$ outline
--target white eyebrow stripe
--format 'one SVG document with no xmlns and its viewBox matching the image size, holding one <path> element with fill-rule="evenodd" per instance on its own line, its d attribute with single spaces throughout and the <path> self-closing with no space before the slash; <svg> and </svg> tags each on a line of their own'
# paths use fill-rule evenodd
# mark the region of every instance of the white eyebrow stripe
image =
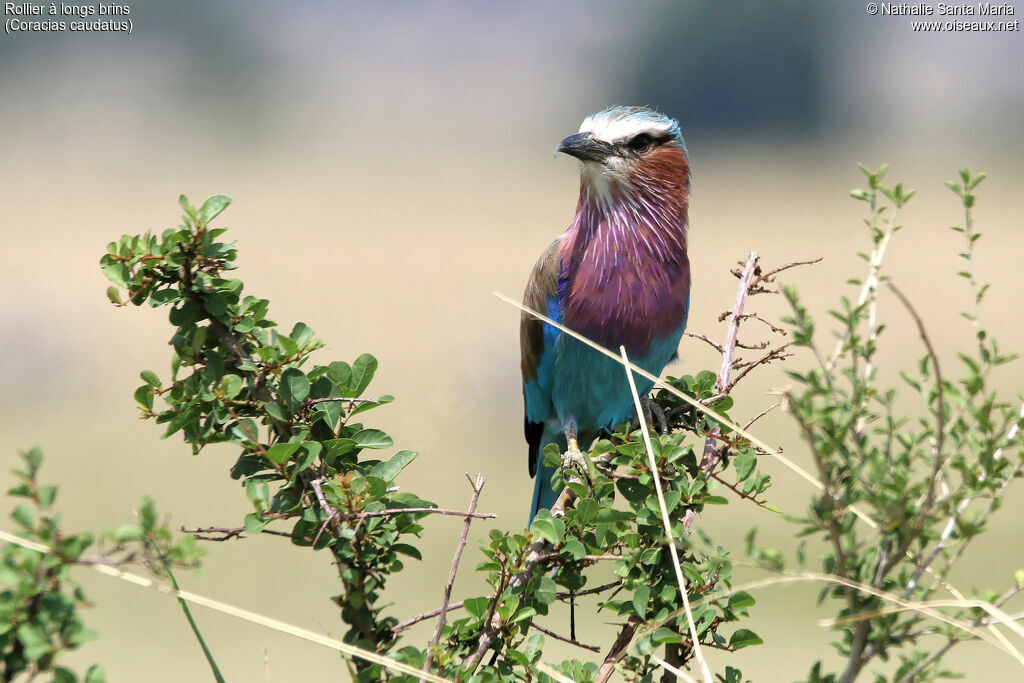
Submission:
<svg viewBox="0 0 1024 683">
<path fill-rule="evenodd" d="M 670 132 L 672 126 L 638 117 L 627 118 L 587 117 L 580 126 L 579 132 L 590 132 L 597 138 L 609 143 L 618 143 L 631 139 L 640 134 L 647 134 L 653 137 L 662 137 Z"/>
</svg>

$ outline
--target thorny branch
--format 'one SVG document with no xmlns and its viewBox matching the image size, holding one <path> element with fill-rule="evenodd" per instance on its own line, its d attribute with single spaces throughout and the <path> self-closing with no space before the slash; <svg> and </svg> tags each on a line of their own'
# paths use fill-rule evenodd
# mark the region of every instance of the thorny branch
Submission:
<svg viewBox="0 0 1024 683">
<path fill-rule="evenodd" d="M 722 362 L 716 385 L 717 393 L 724 394 L 730 389 L 730 377 L 741 318 L 747 299 L 750 285 L 759 257 L 756 252 L 750 251 L 745 266 L 739 277 L 740 281 L 724 346 L 719 347 L 722 353 Z M 710 474 L 720 459 L 721 455 L 715 444 L 715 435 L 721 433 L 720 427 L 716 427 L 715 432 L 706 439 L 701 464 L 702 471 Z M 684 528 L 689 532 L 697 513 L 692 507 L 686 511 L 684 519 Z"/>
<path fill-rule="evenodd" d="M 735 301 L 731 310 L 724 313 L 719 317 L 720 321 L 729 320 L 725 342 L 720 344 L 701 334 L 686 332 L 687 335 L 705 342 L 721 354 L 722 360 L 716 383 L 716 395 L 704 403 L 712 403 L 728 395 L 737 384 L 741 380 L 755 368 L 793 355 L 786 352 L 790 343 L 772 347 L 770 341 L 747 344 L 740 342 L 738 337 L 740 325 L 746 320 L 755 320 L 767 326 L 772 333 L 786 335 L 785 330 L 757 314 L 745 310 L 748 297 L 764 293 L 777 293 L 777 289 L 772 287 L 778 274 L 794 267 L 818 263 L 821 258 L 791 262 L 767 272 L 762 272 L 758 264 L 760 256 L 752 250 L 741 268 L 730 271 L 739 279 Z M 721 429 L 717 427 L 706 439 L 700 466 L 706 474 L 711 474 L 722 458 Z M 763 355 L 753 360 L 742 360 L 735 357 L 736 348 L 750 350 L 767 350 Z M 688 509 L 684 517 L 684 526 L 689 532 L 696 517 L 696 510 Z M 769 408 L 753 418 L 748 425 L 767 414 Z"/>
<path fill-rule="evenodd" d="M 482 474 L 478 474 L 475 480 L 470 479 L 473 492 L 459 541 L 453 559 L 448 579 L 445 587 L 443 599 L 438 621 L 427 654 L 424 670 L 429 673 L 433 659 L 433 655 L 438 646 L 442 631 L 445 625 L 452 591 L 458 568 L 467 541 L 470 528 L 483 486 L 485 482 Z"/>
</svg>

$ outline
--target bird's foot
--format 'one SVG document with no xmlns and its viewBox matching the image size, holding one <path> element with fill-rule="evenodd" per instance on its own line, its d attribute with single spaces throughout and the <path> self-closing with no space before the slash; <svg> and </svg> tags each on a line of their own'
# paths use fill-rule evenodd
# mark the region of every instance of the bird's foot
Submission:
<svg viewBox="0 0 1024 683">
<path fill-rule="evenodd" d="M 575 438 L 568 438 L 568 448 L 562 456 L 562 464 L 563 476 L 567 470 L 575 468 L 578 472 L 585 473 L 588 471 L 587 460 L 581 451 Z"/>
<path fill-rule="evenodd" d="M 657 421 L 657 430 L 659 434 L 664 435 L 669 433 L 666 415 L 664 410 L 651 399 L 649 395 L 645 395 L 641 400 L 641 404 L 646 422 L 649 427 L 653 427 L 656 419 Z"/>
</svg>

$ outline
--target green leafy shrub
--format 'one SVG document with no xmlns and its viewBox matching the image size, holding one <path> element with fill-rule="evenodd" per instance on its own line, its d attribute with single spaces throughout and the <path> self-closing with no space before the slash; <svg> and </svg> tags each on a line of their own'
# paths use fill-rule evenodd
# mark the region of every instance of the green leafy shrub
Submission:
<svg viewBox="0 0 1024 683">
<path fill-rule="evenodd" d="M 885 168 L 867 172 L 868 187 L 853 196 L 868 203 L 872 250 L 858 302 L 841 299 L 837 348 L 827 356 L 819 346 L 815 321 L 789 287 L 783 291 L 792 308 L 790 344 L 737 342 L 747 296 L 775 292 L 778 274 L 796 263 L 763 272 L 753 252 L 737 275 L 740 284 L 724 344 L 701 337 L 723 355 L 722 369 L 669 379 L 641 408 L 636 423 L 620 425 L 594 445 L 583 462 L 564 468 L 554 446 L 543 454 L 563 495 L 550 511 L 540 511 L 528 529 L 491 529 L 475 568 L 487 578 L 485 593 L 450 601 L 470 524 L 491 515 L 475 512 L 485 481 L 477 477 L 468 511 L 447 511 L 396 483 L 416 453 L 398 449 L 386 432 L 362 422 L 393 397 L 368 394 L 378 362 L 370 355 L 318 365 L 313 356 L 323 345 L 304 322 L 285 332 L 268 318 L 269 302 L 244 293 L 242 281 L 231 277 L 238 252 L 212 224 L 230 201 L 214 196 L 197 209 L 182 197 L 182 224 L 161 234 L 127 235 L 109 245 L 101 261 L 113 303 L 166 307 L 174 330 L 169 377 L 145 370 L 135 396 L 142 412 L 200 452 L 209 443 L 231 443 L 240 451 L 229 475 L 239 481 L 253 509 L 236 528 L 195 530 L 196 536 L 226 539 L 261 533 L 284 536 L 295 546 L 331 553 L 341 587 L 334 599 L 344 624 L 354 680 L 605 681 L 616 671 L 631 681 L 652 681 L 687 666 L 712 680 L 704 650 L 733 651 L 762 642 L 743 622 L 756 602 L 751 591 L 733 583 L 733 552 L 716 544 L 695 520 L 732 501 L 777 511 L 768 501 L 771 479 L 758 468 L 758 458 L 779 455 L 748 432 L 761 410 L 741 429 L 731 390 L 749 371 L 786 358 L 790 347 L 810 351 L 818 366 L 786 373 L 796 384 L 784 401 L 812 455 L 821 488 L 798 523 L 798 535 L 824 539 L 823 573 L 801 572 L 796 578 L 823 582 L 822 599 L 839 599 L 836 646 L 849 663 L 842 673 L 827 673 L 822 662 L 813 664 L 808 681 L 853 681 L 875 660 L 899 659 L 888 680 L 926 680 L 943 676 L 941 655 L 966 638 L 985 637 L 1006 601 L 1022 587 L 1021 574 L 1009 590 L 941 607 L 924 603 L 948 585 L 948 574 L 1020 471 L 1020 412 L 990 387 L 993 372 L 1010 360 L 984 330 L 977 310 L 966 315 L 976 334 L 977 352 L 959 356 L 965 372 L 958 382 L 946 380 L 921 320 L 902 295 L 928 353 L 902 380 L 920 398 L 923 415 L 899 414 L 895 389 L 882 386 L 875 359 L 884 327 L 878 312 L 885 250 L 898 229 L 897 214 L 914 192 L 882 184 Z M 13 513 L 25 541 L 3 547 L 2 652 L 6 674 L 52 672 L 61 681 L 75 678 L 55 660 L 89 636 L 77 614 L 85 599 L 69 582 L 70 568 L 97 560 L 84 555 L 93 538 L 62 533 L 52 506 L 57 489 L 36 484 L 39 454 L 32 451 L 13 495 L 31 499 Z M 381 601 L 389 577 L 414 572 L 424 516 L 453 513 L 465 520 L 439 610 L 400 621 Z M 194 566 L 199 556 L 191 536 L 176 540 L 144 501 L 139 523 L 105 536 L 104 564 L 142 563 L 178 587 L 170 568 Z M 584 596 L 596 596 L 596 608 L 621 619 L 615 641 L 597 647 L 582 643 L 546 618 L 555 602 L 568 602 L 577 614 Z M 986 291 L 974 273 L 973 192 L 983 177 L 964 172 L 952 187 L 964 205 L 965 271 L 978 308 Z M 604 654 L 548 665 L 542 656 L 550 637 Z M 788 553 L 757 547 L 753 530 L 746 548 L 754 560 L 773 572 L 783 571 Z M 433 640 L 427 646 L 404 639 L 406 628 L 436 618 Z M 741 683 L 744 673 L 727 665 L 716 680 Z M 191 616 L 181 602 L 218 680 L 223 680 Z M 929 649 L 919 643 L 936 633 L 947 641 Z M 734 356 L 743 348 L 757 353 L 747 361 Z M 102 679 L 94 667 L 85 680 Z M 796 561 L 807 564 L 802 544 Z"/>
</svg>

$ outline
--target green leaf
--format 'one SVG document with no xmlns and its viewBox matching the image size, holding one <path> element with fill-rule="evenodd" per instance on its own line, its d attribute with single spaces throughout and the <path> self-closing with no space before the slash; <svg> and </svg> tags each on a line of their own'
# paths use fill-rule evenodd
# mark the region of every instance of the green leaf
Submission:
<svg viewBox="0 0 1024 683">
<path fill-rule="evenodd" d="M 303 347 L 313 339 L 314 331 L 303 322 L 299 322 L 294 325 L 289 337 L 294 340 L 299 347 Z"/>
<path fill-rule="evenodd" d="M 225 362 L 221 353 L 215 349 L 210 349 L 206 355 L 206 363 L 209 374 L 213 381 L 218 381 L 223 377 L 225 370 Z"/>
<path fill-rule="evenodd" d="M 309 380 L 303 372 L 296 368 L 289 368 L 282 373 L 280 385 L 280 391 L 282 396 L 292 411 L 296 411 L 301 403 L 307 398 L 311 386 Z"/>
<path fill-rule="evenodd" d="M 482 619 L 487 613 L 490 601 L 487 597 L 476 597 L 474 598 L 469 598 L 464 601 L 464 609 L 472 616 L 477 619 Z"/>
<path fill-rule="evenodd" d="M 646 585 L 642 585 L 634 592 L 632 601 L 635 612 L 638 616 L 643 617 L 646 615 L 647 607 L 650 597 L 650 587 Z"/>
<path fill-rule="evenodd" d="M 418 560 L 422 560 L 422 555 L 419 550 L 419 549 L 412 545 L 403 543 L 397 543 L 391 546 L 391 548 L 394 552 L 399 553 Z"/>
<path fill-rule="evenodd" d="M 757 460 L 755 452 L 751 449 L 747 448 L 742 448 L 733 460 L 733 465 L 736 471 L 738 481 L 744 481 L 750 476 L 757 464 Z"/>
<path fill-rule="evenodd" d="M 26 658 L 32 661 L 40 659 L 51 652 L 53 648 L 45 632 L 41 626 L 30 622 L 26 622 L 19 625 L 16 632 L 18 639 L 21 643 L 24 649 L 23 653 Z"/>
<path fill-rule="evenodd" d="M 539 536 L 553 545 L 558 544 L 558 535 L 554 520 L 550 518 L 550 515 L 543 517 L 539 514 L 533 521 L 530 526 L 530 531 Z"/>
<path fill-rule="evenodd" d="M 352 376 L 352 368 L 346 363 L 338 361 L 330 364 L 327 371 L 326 376 L 330 382 L 340 389 L 344 391 L 348 389 Z"/>
<path fill-rule="evenodd" d="M 324 442 L 327 449 L 326 459 L 331 461 L 356 449 L 356 442 L 352 439 L 341 438 L 343 439 L 335 439 Z"/>
<path fill-rule="evenodd" d="M 102 267 L 102 272 L 112 282 L 122 288 L 129 289 L 129 284 L 131 277 L 128 266 L 122 262 L 114 262 Z"/>
<path fill-rule="evenodd" d="M 147 385 L 143 385 L 136 390 L 134 397 L 141 407 L 148 411 L 152 411 L 154 402 L 154 398 L 151 387 Z"/>
<path fill-rule="evenodd" d="M 393 445 L 393 439 L 380 429 L 365 429 L 352 436 L 358 448 L 380 449 L 389 447 Z"/>
<path fill-rule="evenodd" d="M 562 549 L 562 553 L 569 555 L 575 561 L 581 560 L 586 554 L 585 545 L 577 539 L 571 538 L 566 541 Z"/>
<path fill-rule="evenodd" d="M 206 200 L 198 212 L 198 220 L 207 224 L 215 218 L 229 206 L 232 200 L 228 197 L 223 195 L 215 195 Z"/>
<path fill-rule="evenodd" d="M 112 285 L 107 288 L 106 293 L 109 300 L 114 304 L 118 305 L 122 305 L 122 301 L 120 297 L 120 290 L 116 286 Z"/>
<path fill-rule="evenodd" d="M 58 666 L 53 669 L 53 683 L 78 683 L 77 676 L 70 670 L 62 666 Z"/>
<path fill-rule="evenodd" d="M 282 406 L 275 402 L 263 403 L 264 410 L 273 418 L 281 422 L 289 422 L 290 417 Z"/>
<path fill-rule="evenodd" d="M 416 458 L 418 453 L 408 450 L 402 450 L 397 453 L 387 461 L 379 463 L 371 469 L 369 475 L 381 478 L 387 482 L 392 482 L 402 470 Z"/>
<path fill-rule="evenodd" d="M 143 531 L 150 531 L 156 528 L 158 520 L 154 500 L 148 496 L 145 496 L 140 503 L 138 514 Z"/>
<path fill-rule="evenodd" d="M 728 605 L 730 609 L 740 609 L 749 607 L 755 605 L 755 600 L 750 594 L 745 591 L 738 591 L 738 592 L 730 596 L 728 600 Z"/>
<path fill-rule="evenodd" d="M 755 633 L 748 629 L 742 628 L 734 632 L 729 641 L 729 646 L 734 649 L 740 649 L 749 646 L 763 644 L 763 640 Z"/>
<path fill-rule="evenodd" d="M 598 503 L 593 498 L 580 498 L 576 504 L 576 517 L 580 524 L 584 525 L 589 523 L 596 515 L 599 509 Z"/>
<path fill-rule="evenodd" d="M 295 473 L 297 474 L 309 468 L 319 455 L 322 449 L 322 443 L 315 441 L 307 441 L 302 444 L 302 456 L 298 458 Z"/>
<path fill-rule="evenodd" d="M 538 612 L 535 608 L 527 606 L 520 609 L 518 611 L 512 619 L 510 623 L 514 623 L 528 619 L 537 616 Z"/>
<path fill-rule="evenodd" d="M 197 214 L 195 208 L 191 204 L 185 195 L 181 194 L 179 198 L 179 203 L 181 207 L 188 217 L 195 220 Z"/>
<path fill-rule="evenodd" d="M 534 597 L 540 604 L 550 604 L 556 599 L 557 593 L 557 586 L 551 578 L 545 575 L 541 577 L 537 588 L 534 593 Z"/>
<path fill-rule="evenodd" d="M 595 521 L 600 523 L 619 522 L 628 522 L 633 520 L 634 516 L 632 513 L 620 510 L 609 508 L 600 508 L 595 517 Z"/>
<path fill-rule="evenodd" d="M 39 487 L 38 492 L 39 501 L 38 505 L 42 508 L 48 508 L 52 506 L 57 496 L 57 487 L 50 485 L 44 485 Z"/>
<path fill-rule="evenodd" d="M 237 375 L 230 374 L 224 376 L 220 383 L 220 389 L 223 394 L 225 399 L 229 400 L 235 398 L 240 392 L 243 386 L 243 379 Z"/>
<path fill-rule="evenodd" d="M 22 456 L 31 470 L 36 470 L 41 466 L 43 459 L 43 455 L 41 449 L 38 447 L 34 447 L 26 452 L 22 452 Z"/>
<path fill-rule="evenodd" d="M 658 627 L 651 638 L 658 643 L 679 643 L 683 642 L 682 636 L 676 632 L 666 627 Z"/>
<path fill-rule="evenodd" d="M 378 362 L 375 357 L 369 354 L 363 354 L 354 361 L 352 368 L 351 385 L 350 390 L 354 398 L 360 396 L 370 383 L 375 373 L 378 366 Z"/>
<path fill-rule="evenodd" d="M 11 518 L 18 524 L 27 529 L 33 528 L 35 524 L 35 516 L 30 507 L 22 504 L 15 507 L 14 511 L 11 514 Z"/>
<path fill-rule="evenodd" d="M 228 304 L 226 298 L 220 294 L 216 293 L 212 293 L 205 296 L 203 300 L 204 309 L 212 316 L 217 317 L 224 315 L 227 310 Z"/>
<path fill-rule="evenodd" d="M 283 464 L 288 461 L 291 456 L 296 452 L 301 445 L 300 443 L 279 443 L 272 446 L 267 450 L 266 457 L 272 462 L 279 465 Z"/>
<path fill-rule="evenodd" d="M 245 532 L 252 534 L 260 533 L 266 526 L 270 520 L 265 520 L 255 513 L 248 513 L 244 519 L 244 524 Z"/>
</svg>

